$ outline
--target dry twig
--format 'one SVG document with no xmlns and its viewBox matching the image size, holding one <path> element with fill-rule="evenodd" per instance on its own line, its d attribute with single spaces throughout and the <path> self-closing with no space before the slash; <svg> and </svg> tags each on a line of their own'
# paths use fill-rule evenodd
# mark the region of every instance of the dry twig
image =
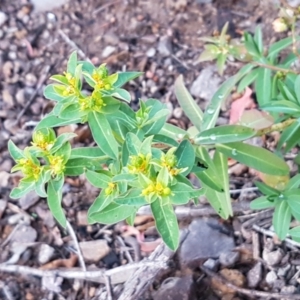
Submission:
<svg viewBox="0 0 300 300">
<path fill-rule="evenodd" d="M 73 228 L 69 222 L 68 220 L 67 222 L 67 229 L 74 242 L 74 243 L 79 261 L 81 267 L 83 271 L 86 271 L 86 267 L 85 262 L 83 257 L 82 252 L 79 245 L 76 235 L 73 229 Z"/>
</svg>

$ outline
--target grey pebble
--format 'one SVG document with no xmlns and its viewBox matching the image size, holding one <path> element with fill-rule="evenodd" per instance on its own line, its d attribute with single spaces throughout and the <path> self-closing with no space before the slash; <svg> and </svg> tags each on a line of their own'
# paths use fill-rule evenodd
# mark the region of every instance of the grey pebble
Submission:
<svg viewBox="0 0 300 300">
<path fill-rule="evenodd" d="M 221 265 L 225 267 L 230 267 L 232 266 L 238 261 L 240 257 L 240 253 L 237 251 L 231 251 L 227 252 L 222 252 L 220 255 L 219 260 Z"/>
<path fill-rule="evenodd" d="M 265 279 L 267 284 L 270 286 L 273 286 L 275 282 L 277 279 L 277 277 L 276 272 L 272 270 L 273 271 L 268 272 Z"/>
<path fill-rule="evenodd" d="M 40 247 L 38 255 L 38 262 L 42 265 L 48 263 L 51 259 L 52 258 L 55 251 L 56 250 L 52 247 L 46 244 L 42 244 Z"/>
<path fill-rule="evenodd" d="M 253 268 L 249 270 L 249 271 L 247 274 L 247 280 L 249 288 L 253 288 L 257 287 L 260 282 L 262 278 L 262 264 L 261 262 L 257 262 Z"/>
<path fill-rule="evenodd" d="M 0 27 L 7 21 L 8 17 L 4 12 L 0 11 Z"/>
<path fill-rule="evenodd" d="M 147 57 L 151 57 L 150 58 L 155 56 L 156 52 L 156 49 L 154 48 L 149 48 L 146 53 Z"/>
<path fill-rule="evenodd" d="M 166 36 L 162 36 L 159 40 L 157 48 L 159 53 L 164 56 L 168 56 L 168 55 L 172 54 L 173 50 L 172 48 L 172 44 L 170 38 L 171 37 Z"/>
<path fill-rule="evenodd" d="M 284 254 L 281 248 L 278 249 L 274 251 L 269 252 L 268 250 L 264 249 L 263 254 L 263 258 L 269 266 L 274 266 L 278 264 L 280 262 L 284 255 Z"/>
</svg>

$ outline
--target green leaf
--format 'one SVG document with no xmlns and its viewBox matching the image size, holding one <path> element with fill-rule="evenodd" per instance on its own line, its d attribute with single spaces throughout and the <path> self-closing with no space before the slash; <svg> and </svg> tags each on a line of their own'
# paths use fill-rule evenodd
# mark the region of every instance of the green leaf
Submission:
<svg viewBox="0 0 300 300">
<path fill-rule="evenodd" d="M 300 75 L 297 75 L 297 76 L 294 83 L 294 89 L 297 100 L 300 105 Z"/>
<path fill-rule="evenodd" d="M 112 179 L 112 182 L 118 182 L 123 181 L 127 182 L 136 180 L 137 179 L 137 175 L 133 174 L 122 173 L 124 174 L 119 174 L 115 175 Z"/>
<path fill-rule="evenodd" d="M 46 171 L 43 169 L 39 176 L 38 181 L 35 182 L 35 191 L 39 197 L 46 198 L 47 196 L 47 194 L 45 190 L 45 185 L 51 178 L 51 172 L 50 170 Z"/>
<path fill-rule="evenodd" d="M 105 115 L 97 112 L 92 112 L 88 114 L 88 120 L 91 131 L 94 139 L 101 150 L 107 155 L 115 159 L 118 157 L 118 145 L 114 137 L 109 123 L 107 120 Z"/>
<path fill-rule="evenodd" d="M 142 73 L 144 72 L 121 72 L 116 74 L 118 74 L 118 80 L 114 83 L 114 87 L 119 87 L 123 86 L 123 85 L 131 80 L 132 80 L 144 74 Z"/>
<path fill-rule="evenodd" d="M 160 134 L 156 134 L 155 136 L 154 134 L 153 141 L 154 145 L 155 143 L 164 144 L 171 147 L 178 147 L 179 143 L 175 140 L 172 138 L 165 135 Z"/>
<path fill-rule="evenodd" d="M 244 33 L 244 39 L 245 39 L 244 43 L 249 54 L 253 56 L 255 58 L 257 58 L 261 57 L 260 53 L 259 52 L 256 44 L 253 38 L 248 32 Z"/>
<path fill-rule="evenodd" d="M 251 85 L 254 80 L 255 80 L 258 75 L 259 68 L 256 68 L 250 72 L 245 76 L 243 78 L 240 82 L 238 86 L 237 91 L 238 93 L 242 92 L 245 88 Z"/>
<path fill-rule="evenodd" d="M 288 38 L 281 39 L 277 42 L 273 43 L 269 48 L 268 54 L 267 58 L 271 60 L 271 61 L 275 61 L 274 60 L 279 52 L 288 47 L 293 43 L 293 41 L 292 37 L 286 37 Z"/>
<path fill-rule="evenodd" d="M 112 178 L 102 173 L 95 172 L 93 171 L 87 170 L 85 174 L 89 182 L 94 186 L 100 188 L 106 188 L 108 184 L 112 181 Z"/>
<path fill-rule="evenodd" d="M 270 103 L 266 104 L 260 106 L 261 109 L 273 112 L 283 113 L 290 114 L 294 116 L 297 115 L 299 116 L 300 114 L 300 106 L 295 103 L 292 102 L 287 100 L 280 100 L 278 101 L 271 101 Z"/>
<path fill-rule="evenodd" d="M 63 144 L 77 136 L 77 134 L 73 133 L 64 133 L 57 137 L 57 140 L 56 138 L 55 142 L 51 149 L 50 153 L 52 154 L 59 150 L 63 145 Z"/>
<path fill-rule="evenodd" d="M 205 145 L 208 144 L 223 143 L 227 143 L 246 140 L 252 137 L 256 134 L 256 130 L 244 126 L 238 125 L 223 125 L 225 126 L 220 126 L 213 128 L 208 129 L 202 132 L 196 136 L 195 141 L 196 144 L 201 144 Z"/>
<path fill-rule="evenodd" d="M 150 136 L 145 139 L 144 140 L 141 145 L 139 151 L 139 153 L 146 155 L 150 153 L 151 153 L 151 147 L 153 139 L 153 136 Z"/>
<path fill-rule="evenodd" d="M 102 190 L 101 192 L 90 207 L 88 211 L 88 218 L 89 220 L 89 216 L 102 210 L 107 206 L 113 201 L 113 199 L 110 195 L 106 195 Z"/>
<path fill-rule="evenodd" d="M 112 96 L 125 101 L 128 103 L 130 103 L 131 100 L 131 96 L 129 92 L 124 89 L 119 88 L 115 88 L 111 94 L 111 96 Z"/>
<path fill-rule="evenodd" d="M 72 104 L 67 106 L 60 111 L 59 116 L 60 118 L 66 120 L 70 120 L 79 119 L 85 115 L 85 113 L 84 112 L 80 110 L 80 108 L 79 104 Z"/>
<path fill-rule="evenodd" d="M 95 170 L 96 168 L 96 166 L 99 166 L 99 162 L 98 160 L 94 160 L 83 158 L 76 157 L 78 158 L 70 159 L 68 160 L 65 166 L 66 167 L 64 172 L 65 176 L 76 176 L 80 175 L 84 173 L 86 169 L 90 169 Z"/>
<path fill-rule="evenodd" d="M 258 50 L 259 54 L 263 55 L 263 40 L 262 31 L 260 26 L 256 26 L 256 28 L 254 36 L 254 41 Z"/>
<path fill-rule="evenodd" d="M 58 180 L 53 179 L 49 181 L 47 191 L 48 198 L 47 199 L 48 205 L 51 212 L 54 217 L 59 223 L 62 227 L 66 228 L 66 219 L 65 215 L 61 206 L 62 194 L 62 189 L 64 181 L 64 177 L 62 177 Z"/>
<path fill-rule="evenodd" d="M 74 119 L 70 120 L 62 119 L 56 116 L 52 115 L 48 114 L 50 115 L 46 115 L 38 124 L 35 129 L 36 130 L 38 130 L 44 128 L 52 128 L 56 127 L 65 126 L 67 125 L 81 123 L 81 119 Z"/>
<path fill-rule="evenodd" d="M 14 160 L 15 161 L 19 160 L 20 159 L 25 157 L 25 156 L 22 150 L 17 147 L 12 141 L 13 140 L 9 140 L 8 143 L 8 149 L 11 156 Z"/>
<path fill-rule="evenodd" d="M 290 229 L 288 233 L 291 235 L 294 240 L 299 240 L 300 236 L 300 226 L 296 226 L 298 227 L 295 227 L 291 229 Z"/>
<path fill-rule="evenodd" d="M 246 144 L 239 142 L 223 144 L 218 144 L 216 147 L 219 151 L 227 156 L 232 158 L 259 171 L 267 174 L 276 175 L 285 175 L 289 174 L 289 168 L 287 164 L 280 158 L 269 151 L 265 149 L 248 144 Z"/>
<path fill-rule="evenodd" d="M 227 57 L 227 54 L 224 54 L 222 53 L 218 55 L 216 63 L 218 71 L 218 72 L 222 77 L 224 70 L 225 66 Z"/>
<path fill-rule="evenodd" d="M 275 206 L 275 203 L 268 200 L 268 196 L 263 196 L 251 201 L 250 206 L 251 209 L 253 210 L 257 210 L 271 208 Z"/>
<path fill-rule="evenodd" d="M 31 181 L 29 182 L 21 181 L 19 184 L 19 186 L 14 188 L 13 189 L 10 194 L 10 198 L 15 199 L 17 199 L 25 195 L 31 191 L 34 190 L 35 186 L 35 182 Z"/>
<path fill-rule="evenodd" d="M 156 225 L 158 231 L 166 245 L 172 250 L 174 251 L 178 248 L 179 242 L 179 229 L 177 219 L 172 206 L 168 199 L 159 199 L 158 199 L 151 203 L 151 210 L 152 210 Z"/>
<path fill-rule="evenodd" d="M 67 72 L 72 74 L 73 76 L 75 75 L 75 71 L 77 66 L 77 52 L 75 51 L 70 55 L 67 65 Z"/>
<path fill-rule="evenodd" d="M 295 188 L 288 191 L 283 192 L 283 196 L 287 198 L 287 201 L 292 213 L 297 220 L 300 220 L 300 189 Z"/>
<path fill-rule="evenodd" d="M 186 131 L 178 127 L 168 123 L 166 123 L 161 129 L 159 133 L 160 134 L 167 136 L 171 138 L 175 139 L 175 140 L 184 138 L 187 133 Z"/>
<path fill-rule="evenodd" d="M 114 224 L 120 221 L 124 220 L 132 214 L 134 210 L 135 210 L 133 206 L 125 205 L 120 205 L 113 202 L 112 202 L 99 212 L 94 212 L 89 215 L 88 216 L 88 220 L 90 224 L 98 223 L 107 224 Z"/>
<path fill-rule="evenodd" d="M 157 178 L 157 182 L 161 183 L 164 186 L 168 186 L 169 180 L 169 176 L 168 169 L 166 167 L 162 167 L 158 174 Z"/>
<path fill-rule="evenodd" d="M 177 163 L 176 167 L 179 168 L 187 168 L 187 170 L 180 174 L 184 175 L 187 175 L 190 171 L 194 165 L 195 159 L 195 152 L 193 147 L 189 141 L 187 140 L 183 140 L 178 147 L 174 153 L 177 159 Z"/>
<path fill-rule="evenodd" d="M 201 130 L 201 125 L 203 117 L 203 113 L 199 106 L 192 97 L 186 88 L 183 81 L 183 77 L 184 76 L 180 75 L 179 76 L 176 80 L 174 85 L 174 89 L 175 95 L 180 105 L 187 116 L 196 127 L 197 129 Z"/>
<path fill-rule="evenodd" d="M 109 159 L 108 158 L 100 148 L 96 147 L 77 147 L 79 148 L 74 148 L 71 150 L 71 154 L 70 159 L 79 158 L 92 158 L 101 160 L 105 159 Z"/>
<path fill-rule="evenodd" d="M 254 181 L 254 183 L 262 193 L 269 196 L 274 195 L 278 195 L 281 193 L 278 190 L 262 182 Z"/>
<path fill-rule="evenodd" d="M 290 181 L 287 184 L 285 188 L 285 190 L 289 190 L 294 189 L 299 187 L 300 183 L 300 174 L 295 175 L 292 179 L 291 177 Z"/>
<path fill-rule="evenodd" d="M 58 85 L 52 84 L 50 84 L 46 86 L 43 93 L 45 98 L 46 98 L 50 100 L 57 101 L 59 102 L 66 98 L 67 97 L 62 96 L 58 94 L 54 87 Z"/>
<path fill-rule="evenodd" d="M 272 72 L 270 69 L 266 68 L 259 68 L 257 78 L 256 76 L 255 86 L 256 94 L 259 105 L 263 105 L 269 103 L 271 100 L 271 76 Z"/>
<path fill-rule="evenodd" d="M 218 118 L 220 109 L 223 103 L 226 99 L 237 82 L 246 74 L 251 71 L 251 70 L 254 66 L 250 64 L 248 64 L 241 68 L 239 72 L 235 75 L 227 79 L 220 87 L 214 95 L 211 100 L 203 116 L 203 121 L 201 126 L 202 130 L 205 130 L 214 127 Z"/>
<path fill-rule="evenodd" d="M 126 142 L 127 148 L 129 152 L 130 155 L 138 155 L 142 144 L 139 138 L 134 134 L 130 132 L 128 132 L 126 136 Z"/>
<path fill-rule="evenodd" d="M 128 205 L 138 207 L 140 207 L 144 205 L 147 205 L 148 203 L 145 199 L 145 198 L 141 193 L 141 189 L 131 189 L 124 195 L 122 195 L 118 197 L 114 200 L 117 204 Z"/>
<path fill-rule="evenodd" d="M 180 182 L 170 187 L 172 192 L 170 196 L 170 201 L 171 199 L 172 204 L 177 205 L 183 205 L 187 203 L 192 198 L 191 194 L 198 190 L 195 190 L 189 186 L 183 183 L 180 183 Z"/>
<path fill-rule="evenodd" d="M 216 151 L 214 155 L 213 161 L 220 181 L 223 187 L 223 196 L 221 202 L 220 200 L 221 208 L 223 213 L 221 214 L 227 219 L 228 217 L 233 215 L 232 207 L 231 203 L 231 199 L 229 191 L 229 186 L 228 165 L 228 157 L 226 156 L 222 153 L 218 151 Z"/>
<path fill-rule="evenodd" d="M 282 132 L 279 140 L 277 145 L 277 149 L 279 149 L 285 145 L 284 149 L 284 153 L 286 153 L 289 151 L 299 143 L 300 139 L 300 122 L 296 121 L 288 127 Z"/>
<path fill-rule="evenodd" d="M 280 240 L 284 240 L 289 230 L 291 219 L 291 211 L 287 201 L 283 200 L 279 200 L 279 201 L 280 202 L 276 203 L 275 211 L 273 217 L 273 224 L 275 231 L 277 235 Z"/>
</svg>

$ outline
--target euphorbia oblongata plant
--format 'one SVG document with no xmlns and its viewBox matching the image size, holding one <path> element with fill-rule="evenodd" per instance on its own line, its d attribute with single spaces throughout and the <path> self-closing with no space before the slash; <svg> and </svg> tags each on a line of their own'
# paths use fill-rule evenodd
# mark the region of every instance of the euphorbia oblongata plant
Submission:
<svg viewBox="0 0 300 300">
<path fill-rule="evenodd" d="M 129 224 L 133 224 L 137 211 L 141 206 L 150 205 L 158 232 L 167 246 L 175 251 L 179 243 L 179 229 L 174 207 L 193 201 L 196 205 L 200 195 L 204 195 L 219 215 L 225 219 L 233 215 L 229 186 L 228 159 L 233 159 L 258 171 L 264 181 L 254 182 L 262 195 L 250 203 L 253 209 L 274 208 L 273 225 L 279 238 L 284 239 L 288 233 L 295 239 L 300 239 L 300 227 L 289 228 L 293 218 L 300 221 L 300 174 L 291 174 L 284 157 L 287 152 L 297 147 L 300 141 L 300 76 L 293 66 L 299 55 L 295 47 L 298 38 L 295 34 L 293 25 L 299 17 L 297 8 L 293 12 L 293 20 L 285 23 L 285 30 L 291 28 L 291 35 L 265 48 L 260 28 L 252 35 L 246 32 L 239 41 L 233 40 L 226 34 L 226 24 L 219 36 L 203 39 L 208 43 L 198 61 L 217 59 L 218 70 L 222 73 L 228 60 L 237 60 L 244 64 L 236 74 L 225 81 L 215 93 L 204 112 L 200 108 L 186 89 L 181 74 L 174 84 L 174 91 L 180 105 L 193 125 L 186 131 L 166 122 L 170 112 L 161 101 L 155 99 L 139 100 L 139 110 L 135 111 L 130 108 L 131 94 L 121 87 L 143 73 L 137 72 L 121 72 L 110 74 L 105 64 L 95 67 L 92 63 L 78 60 L 75 52 L 70 55 L 65 74 L 52 76 L 53 83 L 47 86 L 44 91 L 45 98 L 56 102 L 53 110 L 40 121 L 34 130 L 31 144 L 21 151 L 11 140 L 7 145 L 16 164 L 11 171 L 22 171 L 23 177 L 9 195 L 13 198 L 19 198 L 34 190 L 41 198 L 47 198 L 49 209 L 61 226 L 66 227 L 66 218 L 61 204 L 65 177 L 85 174 L 88 181 L 101 191 L 88 210 L 88 223 L 112 224 L 124 220 Z M 248 111 L 240 117 L 239 122 L 233 125 L 215 126 L 221 107 L 234 88 L 241 92 L 254 83 L 259 110 Z M 76 135 L 72 133 L 63 133 L 57 136 L 53 128 L 67 125 L 88 123 L 95 143 L 94 147 L 72 148 L 70 142 Z M 281 134 L 274 152 L 246 142 L 251 138 L 268 134 L 278 130 Z M 196 189 L 188 178 L 192 172 L 199 180 L 202 188 Z M 291 49 L 284 59 L 280 59 L 282 50 Z M 90 87 L 91 92 L 82 89 L 84 80 Z M 278 30 L 278 20 L 274 20 L 274 29 Z M 300 155 L 293 160 L 300 165 Z"/>
</svg>

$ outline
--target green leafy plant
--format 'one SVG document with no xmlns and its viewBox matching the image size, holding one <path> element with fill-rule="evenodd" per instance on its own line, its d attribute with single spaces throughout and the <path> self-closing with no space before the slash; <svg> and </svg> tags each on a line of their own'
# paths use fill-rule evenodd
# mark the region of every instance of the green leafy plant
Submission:
<svg viewBox="0 0 300 300">
<path fill-rule="evenodd" d="M 283 240 L 288 233 L 300 241 L 300 227 L 289 230 L 292 217 L 300 221 L 300 178 L 298 174 L 289 179 L 290 171 L 282 156 L 300 143 L 300 75 L 292 66 L 299 56 L 294 50 L 297 39 L 293 30 L 299 11 L 295 9 L 293 22 L 289 26 L 293 32 L 293 36 L 282 39 L 267 48 L 264 44 L 261 29 L 257 28 L 254 35 L 245 32 L 241 41 L 233 43 L 226 34 L 226 25 L 219 36 L 205 39 L 208 43 L 199 61 L 216 59 L 221 74 L 227 60 L 238 59 L 245 64 L 236 74 L 225 81 L 212 98 L 205 111 L 201 110 L 187 90 L 180 74 L 175 83 L 174 91 L 179 103 L 194 126 L 186 131 L 166 122 L 169 111 L 160 101 L 154 99 L 140 100 L 139 110 L 133 111 L 129 105 L 132 96 L 121 86 L 139 76 L 141 72 L 124 72 L 109 74 L 106 65 L 95 66 L 89 62 L 79 61 L 75 52 L 70 56 L 65 74 L 50 77 L 55 82 L 45 88 L 44 94 L 47 99 L 57 102 L 52 111 L 41 120 L 34 130 L 31 145 L 22 150 L 9 140 L 8 148 L 16 164 L 11 171 L 20 171 L 24 174 L 18 186 L 12 190 L 10 197 L 18 198 L 33 190 L 40 196 L 47 199 L 50 210 L 58 222 L 65 227 L 66 218 L 61 205 L 63 184 L 66 176 L 76 176 L 84 174 L 89 182 L 101 191 L 88 211 L 88 223 L 112 224 L 124 220 L 129 224 L 133 223 L 137 211 L 141 206 L 150 205 L 159 234 L 170 249 L 175 250 L 179 243 L 179 229 L 173 206 L 187 204 L 191 199 L 196 203 L 199 196 L 204 195 L 220 216 L 225 219 L 233 215 L 229 188 L 228 157 L 255 169 L 271 178 L 287 178 L 283 184 L 272 186 L 262 182 L 255 183 L 263 195 L 250 204 L 253 209 L 275 208 L 273 224 L 278 237 Z M 249 113 L 244 115 L 236 125 L 215 126 L 223 104 L 234 88 L 240 92 L 253 83 L 260 109 L 267 113 Z M 71 132 L 57 136 L 53 128 L 69 124 L 88 124 L 96 146 L 92 147 L 72 148 L 70 142 L 75 135 Z M 281 135 L 275 153 L 245 142 L 253 137 L 265 135 L 274 131 L 280 131 Z M 188 178 L 192 172 L 199 180 L 202 188 L 195 189 Z M 280 58 L 281 51 L 291 46 L 292 50 L 284 59 Z M 91 92 L 85 92 L 82 88 L 84 80 L 90 87 Z M 299 154 L 294 161 L 300 164 Z"/>
</svg>

